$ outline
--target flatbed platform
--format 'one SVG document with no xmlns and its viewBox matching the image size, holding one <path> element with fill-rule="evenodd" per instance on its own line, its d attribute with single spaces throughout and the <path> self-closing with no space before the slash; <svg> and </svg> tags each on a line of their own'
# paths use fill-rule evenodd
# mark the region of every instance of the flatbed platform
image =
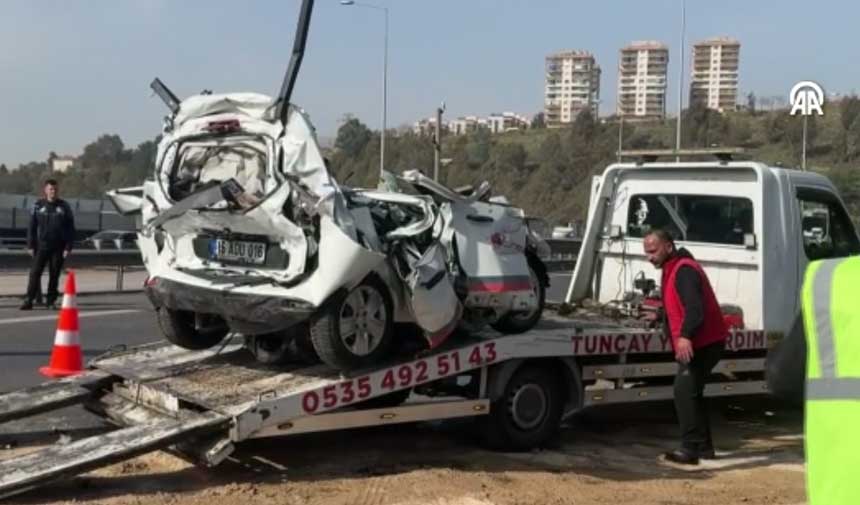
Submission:
<svg viewBox="0 0 860 505">
<path fill-rule="evenodd" d="M 0 462 L 0 497 L 9 496 L 59 478 L 65 478 L 153 450 L 166 449 L 199 463 L 215 466 L 229 456 L 235 444 L 247 439 L 396 423 L 473 416 L 503 416 L 506 412 L 494 410 L 493 403 L 504 398 L 518 371 L 532 366 L 557 374 L 557 384 L 564 384 L 558 418 L 594 404 L 671 398 L 671 387 L 652 381 L 675 374 L 667 339 L 658 332 L 633 328 L 592 326 L 550 314 L 533 330 L 520 335 L 503 335 L 490 331 L 463 338 L 452 338 L 438 349 L 407 355 L 370 369 L 341 373 L 322 364 L 267 366 L 256 363 L 240 335 L 229 336 L 221 345 L 202 351 L 187 350 L 162 342 L 117 351 L 93 360 L 83 375 L 0 395 L 0 423 L 79 403 L 119 425 L 118 430 Z M 725 358 L 715 372 L 732 380 L 708 384 L 708 395 L 764 393 L 764 381 L 755 375 L 761 372 L 766 344 L 762 331 L 733 332 Z M 417 390 L 424 393 L 403 405 L 405 398 Z M 547 390 L 545 395 L 559 395 L 562 391 Z"/>
</svg>

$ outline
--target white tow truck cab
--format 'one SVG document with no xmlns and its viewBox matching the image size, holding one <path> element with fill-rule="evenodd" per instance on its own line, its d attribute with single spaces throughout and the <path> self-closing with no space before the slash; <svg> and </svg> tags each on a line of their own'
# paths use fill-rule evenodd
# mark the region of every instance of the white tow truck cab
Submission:
<svg viewBox="0 0 860 505">
<path fill-rule="evenodd" d="M 799 288 L 804 267 L 812 259 L 858 253 L 860 242 L 834 186 L 823 176 L 746 162 L 651 162 L 612 164 L 594 183 L 586 231 L 568 295 L 569 300 L 595 300 L 565 316 L 548 314 L 532 330 L 515 336 L 488 331 L 452 339 L 433 351 L 405 352 L 387 364 L 343 373 L 322 365 L 297 362 L 277 367 L 259 365 L 252 360 L 239 335 L 230 336 L 220 348 L 195 351 L 160 342 L 107 354 L 90 362 L 90 371 L 75 378 L 0 395 L 0 423 L 79 403 L 120 426 L 118 430 L 0 461 L 0 498 L 153 450 L 168 449 L 210 466 L 220 463 L 245 439 L 473 416 L 483 423 L 480 435 L 494 447 L 522 451 L 548 443 L 566 417 L 588 406 L 671 398 L 676 367 L 669 339 L 642 314 L 655 315 L 648 301 L 658 275 L 642 255 L 642 236 L 653 227 L 666 228 L 702 262 L 722 304 L 733 306 L 734 323 L 723 359 L 716 367 L 704 392 L 708 397 L 767 393 L 764 369 L 769 342 L 764 335 L 779 338 L 797 317 Z"/>
<path fill-rule="evenodd" d="M 787 334 L 799 312 L 799 295 L 806 265 L 812 260 L 860 254 L 860 240 L 835 187 L 824 175 L 775 167 L 752 161 L 730 161 L 717 150 L 711 151 L 723 159 L 712 162 L 662 162 L 656 157 L 667 152 L 643 151 L 626 153 L 645 159 L 639 162 L 613 164 L 594 180 L 586 231 L 567 299 L 573 301 L 589 297 L 603 303 L 619 300 L 632 291 L 636 277 L 654 278 L 659 285 L 660 276 L 643 254 L 643 237 L 650 229 L 663 228 L 673 235 L 678 246 L 687 248 L 703 266 L 721 304 L 740 309 L 745 330 L 763 330 L 771 342 Z M 710 152 L 699 149 L 685 154 L 701 156 Z"/>
</svg>

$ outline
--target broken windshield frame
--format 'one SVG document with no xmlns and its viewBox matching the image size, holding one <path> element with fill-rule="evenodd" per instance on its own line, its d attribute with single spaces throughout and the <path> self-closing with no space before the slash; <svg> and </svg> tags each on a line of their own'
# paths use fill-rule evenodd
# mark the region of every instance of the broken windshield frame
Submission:
<svg viewBox="0 0 860 505">
<path fill-rule="evenodd" d="M 266 145 L 266 164 L 264 184 L 273 178 L 275 183 L 271 189 L 267 188 L 265 192 L 254 205 L 237 209 L 226 208 L 212 208 L 194 209 L 218 212 L 223 211 L 236 212 L 244 214 L 256 208 L 282 187 L 285 180 L 284 176 L 273 165 L 282 158 L 281 148 L 276 146 L 275 140 L 265 135 L 241 132 L 237 134 L 220 135 L 214 136 L 208 133 L 187 136 L 177 139 L 165 148 L 165 153 L 157 166 L 156 178 L 164 196 L 171 204 L 175 204 L 211 187 L 207 186 L 186 195 L 178 200 L 173 197 L 170 187 L 180 161 L 177 157 L 177 153 L 182 144 L 212 138 L 224 139 L 233 137 L 260 140 Z M 165 167 L 166 162 L 170 165 L 169 169 Z M 220 180 L 219 186 L 225 182 Z"/>
</svg>

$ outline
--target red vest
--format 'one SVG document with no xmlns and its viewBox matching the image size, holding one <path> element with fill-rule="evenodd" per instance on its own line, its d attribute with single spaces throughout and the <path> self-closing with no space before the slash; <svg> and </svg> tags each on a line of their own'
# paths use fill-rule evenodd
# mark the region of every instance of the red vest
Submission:
<svg viewBox="0 0 860 505">
<path fill-rule="evenodd" d="M 679 268 L 683 266 L 692 267 L 699 274 L 702 290 L 703 322 L 694 335 L 687 335 L 692 341 L 694 348 L 699 348 L 727 339 L 728 333 L 719 304 L 707 277 L 700 264 L 693 259 L 685 257 L 676 257 L 668 260 L 663 267 L 661 288 L 664 308 L 666 313 L 673 345 L 681 335 L 681 330 L 685 315 L 685 310 L 676 288 L 675 280 Z"/>
</svg>

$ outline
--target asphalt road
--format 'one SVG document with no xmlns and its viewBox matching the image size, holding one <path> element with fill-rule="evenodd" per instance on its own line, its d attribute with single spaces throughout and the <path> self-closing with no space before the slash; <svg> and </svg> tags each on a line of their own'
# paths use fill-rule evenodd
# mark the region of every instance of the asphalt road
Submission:
<svg viewBox="0 0 860 505">
<path fill-rule="evenodd" d="M 9 391 L 33 386 L 48 380 L 37 372 L 40 367 L 48 364 L 56 330 L 58 312 L 40 308 L 30 311 L 18 311 L 20 300 L 13 298 L 0 298 L 0 391 Z M 85 362 L 119 344 L 134 345 L 159 340 L 160 336 L 150 304 L 142 293 L 132 294 L 122 294 L 78 296 L 77 301 L 80 313 L 80 338 Z M 67 430 L 77 435 L 102 426 L 102 422 L 79 407 L 70 407 L 57 411 L 11 423 L 0 425 L 0 444 L 16 443 L 32 438 L 49 437 L 54 430 Z"/>
</svg>

